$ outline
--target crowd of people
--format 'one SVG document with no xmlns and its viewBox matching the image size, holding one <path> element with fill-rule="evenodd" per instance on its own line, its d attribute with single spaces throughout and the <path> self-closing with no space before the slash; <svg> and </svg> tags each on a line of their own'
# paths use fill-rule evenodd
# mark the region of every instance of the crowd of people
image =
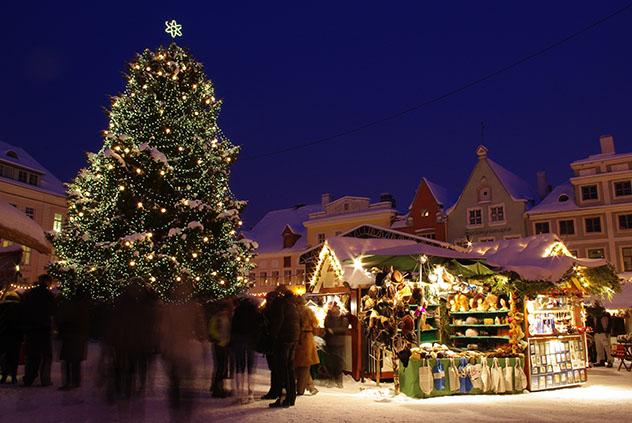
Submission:
<svg viewBox="0 0 632 423">
<path fill-rule="evenodd" d="M 107 401 L 128 400 L 141 396 L 152 383 L 152 369 L 156 358 L 160 356 L 169 384 L 168 393 L 171 407 L 186 417 L 195 396 L 196 363 L 204 359 L 209 340 L 212 346 L 213 368 L 210 386 L 210 396 L 218 398 L 232 397 L 236 403 L 245 404 L 255 400 L 253 377 L 256 365 L 256 352 L 264 354 L 271 374 L 269 391 L 261 398 L 272 400 L 269 407 L 290 407 L 295 405 L 297 396 L 318 393 L 313 377 L 315 368 L 323 356 L 328 385 L 342 387 L 344 344 L 348 323 L 337 303 L 331 303 L 322 329 L 314 312 L 307 304 L 304 297 L 295 295 L 283 285 L 269 293 L 262 304 L 252 297 L 246 295 L 209 303 L 191 301 L 192 285 L 184 283 L 175 288 L 170 302 L 160 302 L 144 279 L 133 278 L 114 302 L 107 307 L 105 322 L 100 334 L 101 346 L 95 382 L 103 389 Z M 60 342 L 59 357 L 62 371 L 61 390 L 70 390 L 81 386 L 81 362 L 87 359 L 92 304 L 87 294 L 80 289 L 70 298 L 58 298 L 49 290 L 52 280 L 49 275 L 42 275 L 34 286 L 21 296 L 13 291 L 5 292 L 0 303 L 0 349 L 1 383 L 17 384 L 18 364 L 23 353 L 25 366 L 21 385 L 27 387 L 38 381 L 43 386 L 52 385 L 53 340 L 55 335 Z M 320 355 L 317 350 L 317 336 L 324 340 L 325 346 Z"/>
</svg>

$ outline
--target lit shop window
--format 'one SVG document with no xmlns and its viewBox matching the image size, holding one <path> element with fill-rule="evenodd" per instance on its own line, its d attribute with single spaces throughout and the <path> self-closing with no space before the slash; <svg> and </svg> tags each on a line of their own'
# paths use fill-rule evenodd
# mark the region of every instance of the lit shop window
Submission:
<svg viewBox="0 0 632 423">
<path fill-rule="evenodd" d="M 23 251 L 22 260 L 22 265 L 29 265 L 30 263 L 31 253 L 31 249 L 30 247 L 22 246 Z"/>
<path fill-rule="evenodd" d="M 63 220 L 63 215 L 59 213 L 55 213 L 54 216 L 53 226 L 53 230 L 56 232 L 61 232 L 62 228 Z"/>
</svg>

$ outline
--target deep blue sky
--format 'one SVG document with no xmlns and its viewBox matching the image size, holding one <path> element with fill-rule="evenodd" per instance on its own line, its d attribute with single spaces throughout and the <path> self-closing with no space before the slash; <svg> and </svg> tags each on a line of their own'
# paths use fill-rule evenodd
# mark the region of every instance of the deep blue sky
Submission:
<svg viewBox="0 0 632 423">
<path fill-rule="evenodd" d="M 597 152 L 599 134 L 613 133 L 618 151 L 632 151 L 632 10 L 627 12 L 573 41 L 509 72 L 440 103 L 370 129 L 317 146 L 259 160 L 243 160 L 251 156 L 320 138 L 398 111 L 437 96 L 554 42 L 628 3 L 624 1 L 584 1 L 340 2 L 237 2 L 136 2 L 127 0 L 64 5 L 59 2 L 5 2 L 0 7 L 4 39 L 1 64 L 0 139 L 27 149 L 59 178 L 68 181 L 84 163 L 84 151 L 97 151 L 102 142 L 98 133 L 108 125 L 103 110 L 110 96 L 123 90 L 122 70 L 136 52 L 170 42 L 163 21 L 174 18 L 183 24 L 184 37 L 179 40 L 205 67 L 224 103 L 220 125 L 234 143 L 242 145 L 242 158 L 233 169 L 233 189 L 239 197 L 251 201 L 245 215 L 248 225 L 269 209 L 319 201 L 321 193 L 377 196 L 386 190 L 394 194 L 402 210 L 406 208 L 422 175 L 458 193 L 476 160 L 474 150 L 480 142 L 480 121 L 487 122 L 485 141 L 492 158 L 532 182 L 538 169 L 545 169 L 554 185 L 569 175 L 569 161 Z"/>
</svg>

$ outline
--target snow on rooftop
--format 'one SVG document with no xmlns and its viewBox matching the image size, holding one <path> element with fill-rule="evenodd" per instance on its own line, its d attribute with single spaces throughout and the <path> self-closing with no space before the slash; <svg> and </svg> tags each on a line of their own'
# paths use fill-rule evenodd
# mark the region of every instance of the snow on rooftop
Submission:
<svg viewBox="0 0 632 423">
<path fill-rule="evenodd" d="M 524 280 L 536 281 L 541 280 L 553 282 L 557 282 L 576 264 L 586 267 L 596 267 L 608 264 L 605 259 L 581 259 L 567 255 L 551 255 L 551 249 L 557 243 L 563 243 L 555 234 L 541 234 L 533 236 L 493 242 L 481 242 L 473 243 L 471 251 L 482 255 L 489 264 L 503 270 L 515 272 Z"/>
<path fill-rule="evenodd" d="M 35 172 L 41 174 L 38 185 L 35 186 L 23 183 L 16 180 L 11 180 L 12 183 L 21 184 L 32 189 L 39 189 L 57 195 L 65 196 L 66 190 L 62 182 L 58 179 L 47 169 L 36 160 L 27 152 L 22 148 L 14 146 L 0 140 L 0 160 L 4 161 Z"/>
<path fill-rule="evenodd" d="M 306 248 L 306 229 L 303 224 L 304 221 L 308 220 L 309 214 L 322 210 L 321 204 L 314 204 L 310 205 L 304 205 L 283 209 L 270 211 L 248 231 L 244 231 L 244 236 L 257 242 L 259 246 L 257 250 L 258 253 L 265 253 L 279 251 L 283 250 L 288 251 L 298 251 Z M 294 233 L 301 236 L 293 247 L 285 249 L 283 247 L 283 238 L 282 234 L 287 225 Z"/>
<path fill-rule="evenodd" d="M 435 183 L 430 181 L 425 177 L 421 178 L 424 180 L 433 195 L 437 201 L 437 203 L 441 205 L 446 209 L 450 207 L 455 203 L 455 199 L 447 189 Z"/>
<path fill-rule="evenodd" d="M 557 212 L 574 210 L 579 208 L 576 203 L 575 198 L 575 192 L 574 188 L 570 182 L 566 182 L 555 187 L 539 204 L 532 208 L 527 212 L 528 214 Z"/>
<path fill-rule="evenodd" d="M 536 201 L 539 198 L 531 186 L 521 178 L 494 161 L 488 158 L 487 161 L 493 171 L 514 200 L 532 200 Z"/>
</svg>

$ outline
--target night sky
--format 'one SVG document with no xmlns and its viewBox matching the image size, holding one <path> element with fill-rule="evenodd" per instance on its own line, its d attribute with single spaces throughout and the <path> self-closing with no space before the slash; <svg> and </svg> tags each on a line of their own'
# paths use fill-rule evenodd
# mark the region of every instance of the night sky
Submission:
<svg viewBox="0 0 632 423">
<path fill-rule="evenodd" d="M 518 2 L 494 1 L 430 2 L 248 2 L 148 2 L 144 5 L 128 2 L 85 2 L 80 6 L 61 5 L 57 2 L 2 2 L 3 38 L 1 67 L 0 140 L 25 148 L 60 179 L 68 182 L 85 163 L 84 153 L 101 147 L 100 131 L 108 125 L 103 110 L 109 104 L 108 96 L 119 93 L 125 87 L 121 74 L 136 52 L 171 42 L 164 30 L 164 20 L 175 19 L 183 25 L 184 36 L 177 41 L 201 61 L 224 103 L 219 125 L 232 141 L 243 146 L 241 158 L 233 169 L 232 188 L 238 197 L 251 201 L 244 218 L 249 226 L 267 210 L 320 201 L 322 192 L 377 197 L 382 191 L 394 193 L 400 210 L 405 210 L 422 175 L 458 194 L 476 160 L 474 150 L 481 141 L 480 121 L 486 122 L 485 141 L 491 157 L 535 185 L 535 171 L 545 169 L 553 185 L 568 177 L 570 161 L 598 152 L 598 135 L 613 133 L 618 151 L 632 151 L 632 9 L 534 60 L 441 102 L 371 128 L 315 146 L 265 158 L 250 158 L 332 135 L 397 112 L 450 91 L 559 40 L 626 5 L 627 1 L 564 1 Z"/>
</svg>

